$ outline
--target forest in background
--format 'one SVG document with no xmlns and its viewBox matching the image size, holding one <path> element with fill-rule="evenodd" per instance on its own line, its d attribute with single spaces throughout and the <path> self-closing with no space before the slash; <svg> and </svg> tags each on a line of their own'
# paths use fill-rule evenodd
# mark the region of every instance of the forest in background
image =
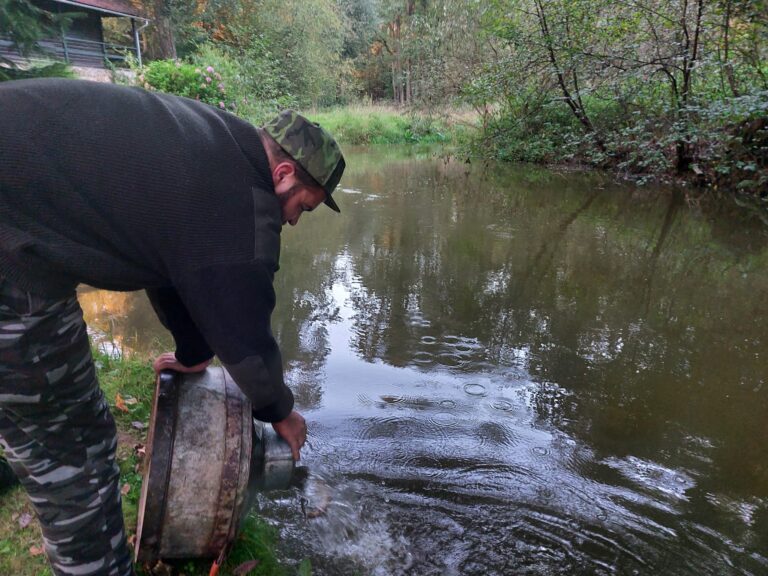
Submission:
<svg viewBox="0 0 768 576">
<path fill-rule="evenodd" d="M 153 20 L 143 34 L 146 63 L 136 74 L 140 85 L 199 98 L 257 121 L 279 108 L 296 107 L 308 111 L 352 106 L 354 113 L 340 117 L 343 124 L 382 103 L 395 107 L 398 115 L 411 117 L 402 124 L 415 141 L 424 135 L 440 140 L 447 124 L 472 126 L 463 142 L 473 154 L 508 161 L 580 164 L 608 169 L 639 181 L 681 179 L 714 189 L 736 191 L 768 205 L 768 0 L 195 0 L 135 0 Z M 126 44 L 128 29 L 109 28 L 110 39 Z M 0 4 L 20 4 L 27 0 L 0 0 Z"/>
</svg>

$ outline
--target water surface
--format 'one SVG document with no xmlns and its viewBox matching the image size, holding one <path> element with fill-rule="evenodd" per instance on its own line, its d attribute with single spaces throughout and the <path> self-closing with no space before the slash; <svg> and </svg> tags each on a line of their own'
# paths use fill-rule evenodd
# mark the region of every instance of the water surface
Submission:
<svg viewBox="0 0 768 576">
<path fill-rule="evenodd" d="M 768 574 L 768 232 L 743 213 L 692 204 L 667 191 L 616 185 L 599 177 L 466 162 L 394 151 L 351 151 L 340 197 L 341 216 L 321 208 L 284 232 L 274 329 L 282 347 L 289 382 L 311 431 L 301 462 L 311 471 L 308 486 L 263 497 L 261 512 L 281 529 L 283 555 L 290 562 L 310 557 L 315 574 L 512 575 L 693 575 Z M 143 296 L 93 291 L 81 296 L 90 323 L 120 346 L 158 351 L 171 345 Z M 318 506 L 326 513 L 311 519 Z"/>
</svg>

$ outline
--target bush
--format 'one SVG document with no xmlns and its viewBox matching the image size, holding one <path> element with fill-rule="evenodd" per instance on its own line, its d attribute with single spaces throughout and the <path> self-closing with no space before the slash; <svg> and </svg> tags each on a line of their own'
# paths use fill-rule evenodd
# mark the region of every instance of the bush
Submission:
<svg viewBox="0 0 768 576">
<path fill-rule="evenodd" d="M 287 82 L 282 76 L 276 62 L 262 42 L 254 41 L 245 48 L 239 48 L 225 45 L 203 44 L 190 58 L 192 63 L 201 68 L 213 67 L 221 75 L 226 86 L 227 95 L 231 103 L 230 107 L 239 115 L 256 124 L 261 124 L 281 109 L 295 107 L 297 103 L 290 91 Z"/>
<path fill-rule="evenodd" d="M 475 144 L 476 152 L 484 156 L 490 156 L 498 160 L 543 163 L 563 160 L 569 151 L 563 144 L 570 139 L 575 127 L 567 112 L 555 103 L 532 107 L 524 103 L 512 103 L 498 114 L 489 118 L 484 136 Z"/>
<path fill-rule="evenodd" d="M 149 90 L 155 90 L 198 100 L 237 114 L 257 125 L 272 117 L 279 110 L 295 106 L 296 100 L 287 92 L 281 92 L 282 84 L 269 55 L 261 55 L 262 59 L 251 57 L 239 49 L 223 45 L 219 46 L 208 43 L 200 46 L 187 62 L 164 60 L 154 61 L 143 67 L 139 67 L 134 60 L 129 59 L 129 65 L 136 75 L 136 84 Z M 249 51 L 259 51 L 254 47 L 249 47 Z"/>
<path fill-rule="evenodd" d="M 203 67 L 197 67 L 193 65 L 170 60 L 158 60 L 152 62 L 138 71 L 137 80 L 140 85 L 149 90 L 155 90 L 190 98 L 204 102 L 223 109 L 234 107 L 232 101 L 227 99 L 226 88 L 222 75 L 211 66 Z"/>
<path fill-rule="evenodd" d="M 734 188 L 739 191 L 758 195 L 768 199 L 768 91 L 760 91 L 753 94 L 713 102 L 695 112 L 698 120 L 696 130 L 691 139 L 697 163 L 696 167 L 707 182 L 723 187 Z"/>
</svg>

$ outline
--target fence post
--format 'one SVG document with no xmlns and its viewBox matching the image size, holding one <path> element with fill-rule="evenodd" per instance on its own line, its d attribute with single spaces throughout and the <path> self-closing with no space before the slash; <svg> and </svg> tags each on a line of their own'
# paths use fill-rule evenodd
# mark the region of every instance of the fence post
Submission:
<svg viewBox="0 0 768 576">
<path fill-rule="evenodd" d="M 134 41 L 134 46 L 136 54 L 138 67 L 142 67 L 142 63 L 140 41 L 138 33 L 136 26 L 136 20 L 133 18 L 131 18 L 131 25 L 132 33 Z"/>
</svg>

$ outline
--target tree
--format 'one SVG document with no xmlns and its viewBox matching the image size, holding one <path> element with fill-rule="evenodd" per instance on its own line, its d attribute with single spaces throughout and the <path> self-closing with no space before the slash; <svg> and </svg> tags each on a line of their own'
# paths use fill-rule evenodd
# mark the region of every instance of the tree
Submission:
<svg viewBox="0 0 768 576">
<path fill-rule="evenodd" d="M 150 14 L 152 19 L 150 25 L 145 33 L 148 37 L 147 42 L 147 57 L 150 59 L 176 59 L 177 55 L 176 47 L 174 37 L 174 23 L 172 17 L 174 12 L 172 0 L 141 0 L 146 11 Z"/>
<path fill-rule="evenodd" d="M 55 14 L 34 5 L 27 0 L 0 0 L 0 33 L 8 35 L 21 56 L 28 57 L 43 53 L 37 41 L 46 36 L 59 36 L 71 21 L 71 15 L 65 14 Z M 0 81 L 34 77 L 55 76 L 72 76 L 71 70 L 63 63 L 40 64 L 23 67 L 19 67 L 16 62 L 6 57 L 0 56 Z"/>
</svg>

